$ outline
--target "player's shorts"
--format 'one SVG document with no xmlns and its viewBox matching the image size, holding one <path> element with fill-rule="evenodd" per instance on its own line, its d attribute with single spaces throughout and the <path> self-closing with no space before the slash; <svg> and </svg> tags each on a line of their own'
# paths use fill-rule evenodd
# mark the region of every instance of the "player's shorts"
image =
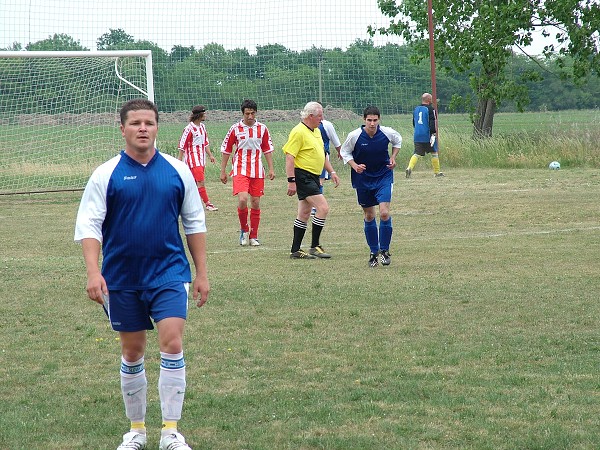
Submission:
<svg viewBox="0 0 600 450">
<path fill-rule="evenodd" d="M 321 194 L 319 175 L 318 174 L 314 174 L 303 169 L 295 168 L 295 172 L 297 195 L 299 200 L 305 200 L 307 197 Z"/>
<path fill-rule="evenodd" d="M 194 179 L 197 182 L 203 182 L 205 179 L 205 170 L 204 166 L 197 166 L 191 169 Z"/>
<path fill-rule="evenodd" d="M 264 178 L 251 178 L 247 176 L 243 175 L 234 175 L 233 178 L 233 196 L 237 195 L 241 192 L 247 192 L 250 196 L 255 197 L 260 197 L 264 195 Z"/>
<path fill-rule="evenodd" d="M 364 208 L 375 206 L 385 202 L 390 203 L 392 199 L 393 187 L 393 183 L 386 176 L 386 179 L 369 189 L 361 188 L 356 189 L 358 204 Z"/>
<path fill-rule="evenodd" d="M 321 179 L 329 180 L 330 179 L 330 175 L 325 168 L 324 168 L 320 176 Z M 325 156 L 327 161 L 331 160 L 330 159 L 330 157 L 329 153 L 326 152 Z"/>
<path fill-rule="evenodd" d="M 187 318 L 188 304 L 189 283 L 179 282 L 171 282 L 154 289 L 140 290 L 111 290 L 109 294 L 109 318 L 114 331 L 134 332 L 154 329 L 152 321 L 156 323 L 163 319 L 175 317 L 185 319 Z"/>
<path fill-rule="evenodd" d="M 418 142 L 414 142 L 414 154 L 416 154 L 420 156 L 424 156 L 427 153 L 437 153 L 437 141 L 434 146 L 434 147 L 431 146 L 429 142 L 423 143 Z"/>
</svg>

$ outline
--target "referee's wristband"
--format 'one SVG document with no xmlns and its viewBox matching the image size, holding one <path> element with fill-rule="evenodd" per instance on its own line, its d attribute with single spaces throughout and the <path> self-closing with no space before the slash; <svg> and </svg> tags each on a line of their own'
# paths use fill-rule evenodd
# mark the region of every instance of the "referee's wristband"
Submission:
<svg viewBox="0 0 600 450">
<path fill-rule="evenodd" d="M 336 172 L 335 171 L 331 171 L 330 174 L 335 174 Z"/>
<path fill-rule="evenodd" d="M 288 177 L 287 179 L 288 183 L 295 183 L 296 180 L 295 177 L 291 176 L 293 177 Z"/>
</svg>

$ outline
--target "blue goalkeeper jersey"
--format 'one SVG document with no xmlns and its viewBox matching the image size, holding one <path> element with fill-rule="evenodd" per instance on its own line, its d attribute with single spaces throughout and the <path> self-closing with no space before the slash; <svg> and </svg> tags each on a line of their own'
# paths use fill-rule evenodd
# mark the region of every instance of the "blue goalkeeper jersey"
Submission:
<svg viewBox="0 0 600 450">
<path fill-rule="evenodd" d="M 380 125 L 372 138 L 364 130 L 364 125 L 360 128 L 355 130 L 350 133 L 342 146 L 341 154 L 346 164 L 352 158 L 356 164 L 364 164 L 367 169 L 360 174 L 352 170 L 351 175 L 352 186 L 356 189 L 370 189 L 379 184 L 380 179 L 386 178 L 393 182 L 393 171 L 386 166 L 390 164 L 389 145 L 391 144 L 393 148 L 400 148 L 402 139 L 399 133 L 391 128 Z"/>
<path fill-rule="evenodd" d="M 152 289 L 169 282 L 191 282 L 191 272 L 179 228 L 180 215 L 185 234 L 206 232 L 204 212 L 195 181 L 187 165 L 172 157 L 157 151 L 147 165 L 140 164 L 122 151 L 119 155 L 98 167 L 91 177 L 84 191 L 77 218 L 75 240 L 79 242 L 85 238 L 94 238 L 102 242 L 102 273 L 110 290 L 133 290 Z"/>
<path fill-rule="evenodd" d="M 414 142 L 421 143 L 429 143 L 431 135 L 436 133 L 436 122 L 435 111 L 431 105 L 420 105 L 415 108 L 413 112 Z"/>
</svg>

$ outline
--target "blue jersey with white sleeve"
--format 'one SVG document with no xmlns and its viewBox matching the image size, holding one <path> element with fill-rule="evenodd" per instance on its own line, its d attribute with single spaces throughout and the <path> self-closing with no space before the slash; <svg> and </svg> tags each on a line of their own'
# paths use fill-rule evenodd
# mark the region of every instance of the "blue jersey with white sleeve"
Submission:
<svg viewBox="0 0 600 450">
<path fill-rule="evenodd" d="M 124 151 L 96 169 L 87 183 L 78 212 L 75 233 L 75 241 L 80 243 L 83 238 L 96 238 L 102 245 L 102 274 L 110 290 L 135 290 L 152 289 L 170 282 L 191 282 L 191 272 L 179 228 L 179 216 L 186 235 L 206 231 L 204 212 L 195 181 L 187 165 L 171 156 L 161 153 L 157 150 L 152 159 L 144 166 L 127 155 Z"/>
<path fill-rule="evenodd" d="M 384 178 L 393 184 L 393 171 L 387 167 L 390 163 L 389 146 L 391 144 L 393 148 L 400 148 L 402 141 L 401 135 L 395 130 L 389 127 L 379 126 L 373 137 L 369 136 L 364 130 L 364 125 L 351 132 L 342 146 L 341 154 L 345 164 L 352 159 L 358 164 L 364 164 L 367 169 L 360 174 L 353 170 L 351 172 L 351 180 L 353 188 L 358 189 L 370 189 L 374 186 L 379 185 L 379 181 Z"/>
</svg>

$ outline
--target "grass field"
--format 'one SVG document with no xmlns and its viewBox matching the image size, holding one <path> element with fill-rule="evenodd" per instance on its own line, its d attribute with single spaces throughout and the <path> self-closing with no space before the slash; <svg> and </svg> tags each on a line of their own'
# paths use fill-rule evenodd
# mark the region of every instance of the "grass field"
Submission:
<svg viewBox="0 0 600 450">
<path fill-rule="evenodd" d="M 331 260 L 293 261 L 288 258 L 296 201 L 285 196 L 285 177 L 266 183 L 260 248 L 239 248 L 234 199 L 212 172 L 207 183 L 211 199 L 221 210 L 208 214 L 208 262 L 212 293 L 206 307 L 190 309 L 185 348 L 188 371 L 188 391 L 180 428 L 194 449 L 341 449 L 600 449 L 599 304 L 600 271 L 599 172 L 593 169 L 540 170 L 451 169 L 443 179 L 433 179 L 429 165 L 421 163 L 409 181 L 398 170 L 392 208 L 394 230 L 391 267 L 368 269 L 361 214 L 345 170 L 339 170 L 343 183 L 339 188 L 325 187 L 332 208 L 321 241 L 334 256 Z M 127 428 L 119 387 L 119 344 L 100 308 L 85 297 L 85 271 L 79 246 L 71 241 L 80 192 L 22 196 L 0 196 L 0 290 L 0 449 L 114 449 Z M 158 446 L 160 415 L 156 387 L 159 361 L 155 332 L 151 332 L 147 357 L 149 388 L 148 428 L 150 449 Z"/>
</svg>

